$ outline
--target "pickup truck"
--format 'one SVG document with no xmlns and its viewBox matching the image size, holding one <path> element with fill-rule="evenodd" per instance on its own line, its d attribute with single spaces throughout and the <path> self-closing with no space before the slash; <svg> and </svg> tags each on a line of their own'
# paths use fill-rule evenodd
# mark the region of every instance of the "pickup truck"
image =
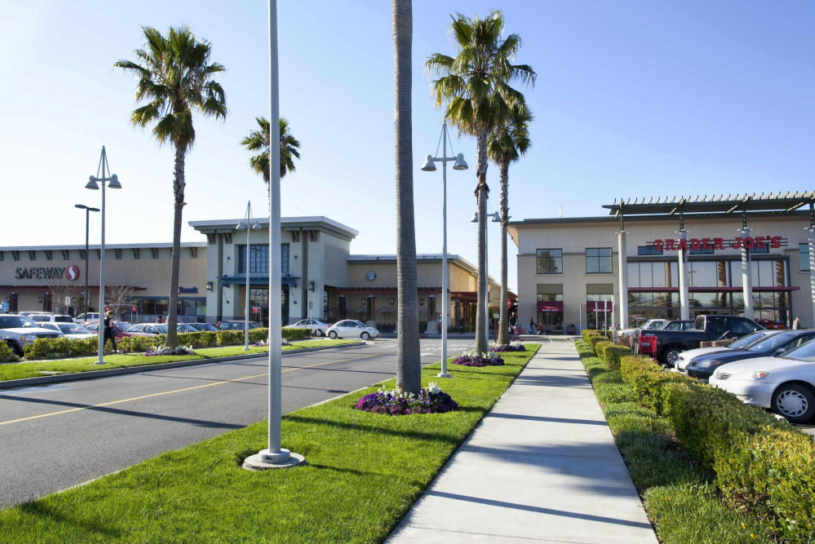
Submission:
<svg viewBox="0 0 815 544">
<path fill-rule="evenodd" d="M 6 341 L 13 353 L 21 357 L 23 356 L 24 346 L 39 338 L 51 338 L 62 337 L 63 334 L 41 328 L 38 324 L 26 316 L 18 315 L 0 315 L 0 341 Z"/>
<path fill-rule="evenodd" d="M 671 366 L 675 366 L 679 353 L 687 350 L 699 348 L 701 342 L 728 339 L 734 339 L 765 328 L 749 319 L 740 316 L 718 315 L 703 315 L 696 318 L 693 330 L 674 331 L 670 330 L 653 330 L 642 335 L 648 337 L 647 341 L 656 343 L 655 358 L 661 363 Z M 641 342 L 645 342 L 647 338 L 641 338 Z"/>
</svg>

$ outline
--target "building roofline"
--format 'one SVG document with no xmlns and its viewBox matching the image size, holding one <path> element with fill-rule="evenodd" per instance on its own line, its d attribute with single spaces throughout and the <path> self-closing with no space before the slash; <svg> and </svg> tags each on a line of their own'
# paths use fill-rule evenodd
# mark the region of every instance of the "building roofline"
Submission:
<svg viewBox="0 0 815 544">
<path fill-rule="evenodd" d="M 379 255 L 373 254 L 367 255 L 364 254 L 360 255 L 349 255 L 346 260 L 350 263 L 355 263 L 396 262 L 396 254 L 383 254 Z M 448 262 L 453 262 L 477 276 L 478 272 L 477 267 L 459 255 L 447 253 Z M 417 262 L 442 262 L 442 253 L 436 254 L 416 254 Z M 490 283 L 497 285 L 497 281 L 490 276 Z"/>
<path fill-rule="evenodd" d="M 511 221 L 508 225 L 516 227 L 524 227 L 540 225 L 552 225 L 586 223 L 619 223 L 619 218 L 610 215 L 609 216 L 538 218 L 525 219 L 520 221 Z M 748 220 L 752 218 L 793 218 L 808 217 L 808 211 L 795 211 L 790 213 L 766 212 L 757 212 L 747 213 Z M 718 214 L 704 214 L 684 213 L 684 219 L 690 221 L 698 219 L 723 221 L 727 220 L 739 222 L 742 214 L 735 214 L 727 216 Z M 663 222 L 678 221 L 678 216 L 658 215 L 625 215 L 625 222 L 639 222 L 654 221 Z"/>
<path fill-rule="evenodd" d="M 358 231 L 339 222 L 324 216 L 301 216 L 297 217 L 281 217 L 281 225 L 284 230 L 290 230 L 296 227 L 308 227 L 317 228 L 350 240 L 359 235 Z M 189 226 L 202 233 L 213 233 L 234 232 L 238 223 L 244 221 L 243 217 L 242 218 L 228 219 L 193 221 L 188 222 Z M 269 229 L 269 217 L 260 217 L 255 220 L 264 228 Z"/>
<path fill-rule="evenodd" d="M 83 243 L 78 245 L 64 245 L 42 246 L 8 246 L 0 247 L 0 251 L 39 251 L 82 250 L 86 249 Z M 138 244 L 106 244 L 104 249 L 136 249 L 159 248 L 172 248 L 173 243 L 140 243 Z M 201 248 L 206 248 L 206 242 L 181 242 L 180 248 L 188 248 L 192 247 Z M 101 249 L 101 244 L 91 244 L 87 247 L 91 250 L 97 250 Z"/>
</svg>

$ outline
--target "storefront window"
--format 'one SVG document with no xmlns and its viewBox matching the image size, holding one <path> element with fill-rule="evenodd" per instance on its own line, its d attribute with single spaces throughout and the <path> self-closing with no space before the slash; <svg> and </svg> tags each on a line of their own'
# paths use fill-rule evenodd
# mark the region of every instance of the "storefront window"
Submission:
<svg viewBox="0 0 815 544">
<path fill-rule="evenodd" d="M 810 270 L 809 243 L 803 243 L 799 245 L 800 272 L 809 272 Z"/>
<path fill-rule="evenodd" d="M 536 251 L 537 269 L 537 274 L 559 274 L 563 273 L 562 249 L 539 249 Z"/>
<path fill-rule="evenodd" d="M 264 245 L 251 245 L 249 260 L 250 262 L 250 274 L 268 274 L 269 270 L 269 248 L 268 244 Z M 289 274 L 289 244 L 281 244 L 281 270 L 284 275 Z M 238 248 L 238 274 L 245 274 L 246 262 L 246 245 L 240 245 Z"/>
<path fill-rule="evenodd" d="M 586 274 L 612 273 L 612 248 L 588 248 L 585 250 L 586 264 Z"/>
</svg>

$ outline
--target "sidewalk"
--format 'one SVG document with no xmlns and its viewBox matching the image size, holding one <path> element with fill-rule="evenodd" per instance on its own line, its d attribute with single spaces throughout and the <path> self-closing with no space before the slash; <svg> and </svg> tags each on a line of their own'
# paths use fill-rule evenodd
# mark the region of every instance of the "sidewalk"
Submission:
<svg viewBox="0 0 815 544">
<path fill-rule="evenodd" d="M 417 542 L 514 542 L 657 544 L 657 540 L 572 343 L 562 338 L 546 338 L 541 349 L 459 450 L 455 453 L 431 486 L 409 512 L 387 541 L 394 543 Z"/>
</svg>

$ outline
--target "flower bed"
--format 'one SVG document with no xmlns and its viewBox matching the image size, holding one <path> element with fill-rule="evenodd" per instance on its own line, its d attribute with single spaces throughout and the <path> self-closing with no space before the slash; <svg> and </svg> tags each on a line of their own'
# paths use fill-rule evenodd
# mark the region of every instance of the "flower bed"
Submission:
<svg viewBox="0 0 815 544">
<path fill-rule="evenodd" d="M 518 342 L 514 342 L 509 344 L 493 344 L 489 349 L 490 352 L 509 352 L 526 351 L 525 347 L 522 343 Z"/>
<path fill-rule="evenodd" d="M 149 348 L 143 355 L 147 357 L 156 356 L 163 356 L 194 355 L 196 354 L 191 346 L 181 346 L 173 348 L 162 346 L 161 347 Z"/>
<path fill-rule="evenodd" d="M 431 382 L 426 389 L 422 389 L 418 395 L 410 394 L 404 392 L 398 388 L 391 391 L 381 390 L 360 398 L 354 409 L 374 413 L 389 415 L 401 415 L 443 413 L 455 410 L 459 405 L 447 394 L 440 390 L 436 384 Z"/>
<path fill-rule="evenodd" d="M 502 357 L 495 352 L 491 352 L 487 354 L 477 354 L 473 352 L 464 353 L 454 360 L 454 364 L 473 367 L 496 366 L 504 365 L 504 361 Z"/>
</svg>

